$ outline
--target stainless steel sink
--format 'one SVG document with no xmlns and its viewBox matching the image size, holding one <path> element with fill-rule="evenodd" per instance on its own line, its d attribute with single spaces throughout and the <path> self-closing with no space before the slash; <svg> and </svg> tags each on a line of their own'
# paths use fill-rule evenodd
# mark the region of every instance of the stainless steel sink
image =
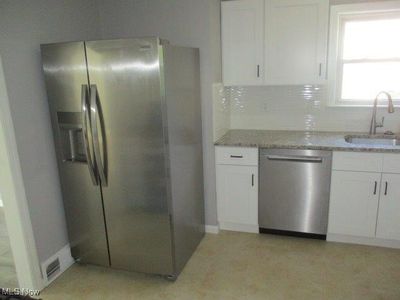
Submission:
<svg viewBox="0 0 400 300">
<path fill-rule="evenodd" d="M 377 135 L 348 135 L 344 137 L 347 143 L 363 145 L 386 146 L 400 146 L 400 137 L 396 136 L 384 135 L 375 136 Z"/>
</svg>

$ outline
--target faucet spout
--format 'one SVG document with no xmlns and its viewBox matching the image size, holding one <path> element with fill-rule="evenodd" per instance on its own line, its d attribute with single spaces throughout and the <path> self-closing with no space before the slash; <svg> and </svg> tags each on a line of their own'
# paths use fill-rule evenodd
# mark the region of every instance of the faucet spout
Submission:
<svg viewBox="0 0 400 300">
<path fill-rule="evenodd" d="M 394 113 L 395 109 L 394 108 L 393 102 L 391 98 L 389 98 L 388 111 L 388 113 Z"/>
<path fill-rule="evenodd" d="M 382 118 L 382 123 L 380 123 L 378 124 L 376 120 L 377 109 L 378 99 L 379 101 L 379 96 L 383 94 L 386 95 L 386 96 L 388 100 L 388 113 L 394 113 L 394 108 L 392 96 L 387 92 L 385 91 L 380 91 L 375 98 L 374 102 L 373 111 L 370 128 L 370 134 L 376 134 L 376 128 L 379 127 L 383 127 L 383 122 L 384 122 Z"/>
</svg>

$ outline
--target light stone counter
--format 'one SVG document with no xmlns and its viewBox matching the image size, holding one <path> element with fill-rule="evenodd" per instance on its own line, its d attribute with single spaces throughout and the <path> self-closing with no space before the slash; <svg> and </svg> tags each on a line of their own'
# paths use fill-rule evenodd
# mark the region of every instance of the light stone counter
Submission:
<svg viewBox="0 0 400 300">
<path fill-rule="evenodd" d="M 359 136 L 365 138 L 366 134 L 350 132 L 320 132 L 298 131 L 280 131 L 258 130 L 230 130 L 214 144 L 220 146 L 231 146 L 250 147 L 269 148 L 300 149 L 320 150 L 368 152 L 396 152 L 400 153 L 400 146 L 384 145 L 356 144 L 349 143 L 345 141 L 344 137 L 348 135 Z M 399 134 L 391 137 L 400 139 Z M 375 137 L 383 137 L 382 134 Z"/>
</svg>

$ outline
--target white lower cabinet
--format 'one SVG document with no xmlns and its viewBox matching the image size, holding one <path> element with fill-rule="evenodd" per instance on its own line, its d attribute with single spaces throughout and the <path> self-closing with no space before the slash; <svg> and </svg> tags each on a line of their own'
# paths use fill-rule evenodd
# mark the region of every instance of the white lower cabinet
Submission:
<svg viewBox="0 0 400 300">
<path fill-rule="evenodd" d="M 333 156 L 329 219 L 328 226 L 328 240 L 359 243 L 400 248 L 400 155 L 376 153 L 361 154 L 358 158 L 355 153 L 335 152 Z"/>
<path fill-rule="evenodd" d="M 217 147 L 217 192 L 218 214 L 219 229 L 248 232 L 258 232 L 258 149 L 242 148 Z"/>
<path fill-rule="evenodd" d="M 376 236 L 380 238 L 389 239 L 400 240 L 400 174 L 383 174 L 382 177 L 381 194 L 379 206 L 379 212 L 377 222 Z"/>
<path fill-rule="evenodd" d="M 344 171 L 332 171 L 331 188 L 330 204 L 329 215 L 329 226 L 328 231 L 337 234 L 343 234 L 356 236 L 371 237 L 375 237 L 376 222 L 379 200 L 379 187 L 381 179 L 381 173 L 354 172 Z"/>
<path fill-rule="evenodd" d="M 327 240 L 400 248 L 400 154 L 340 152 L 334 152 L 333 157 L 328 228 Z M 217 194 L 218 219 L 220 229 L 258 233 L 258 152 L 258 148 L 232 147 L 216 146 Z"/>
</svg>

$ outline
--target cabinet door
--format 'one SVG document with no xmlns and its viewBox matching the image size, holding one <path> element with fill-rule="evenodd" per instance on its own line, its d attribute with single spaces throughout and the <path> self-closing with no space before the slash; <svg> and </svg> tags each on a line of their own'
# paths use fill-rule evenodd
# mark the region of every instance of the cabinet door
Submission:
<svg viewBox="0 0 400 300">
<path fill-rule="evenodd" d="M 220 223 L 227 222 L 236 224 L 251 225 L 258 225 L 258 166 L 252 166 L 221 165 L 217 165 L 217 189 L 218 211 L 218 220 Z"/>
<path fill-rule="evenodd" d="M 379 198 L 379 193 L 381 177 L 381 173 L 352 172 L 344 171 L 333 171 L 332 174 L 330 204 L 328 228 L 328 233 L 340 234 L 364 237 L 375 237 L 375 233 Z"/>
<path fill-rule="evenodd" d="M 239 1 L 228 1 L 222 2 L 222 50 L 223 72 L 223 80 L 225 86 L 240 85 L 255 85 L 263 83 L 263 73 L 264 69 L 263 62 L 263 45 L 264 41 L 263 32 L 264 20 L 263 16 L 264 12 L 264 0 L 241 0 Z"/>
<path fill-rule="evenodd" d="M 400 240 L 400 174 L 383 174 L 382 177 L 381 190 L 380 197 L 378 218 L 376 236 L 379 238 L 391 239 L 396 240 Z"/>
<path fill-rule="evenodd" d="M 265 11 L 265 31 L 266 49 L 265 53 L 266 71 L 266 84 L 308 84 L 319 83 L 324 82 L 326 67 L 329 4 L 328 0 L 266 0 Z"/>
</svg>

